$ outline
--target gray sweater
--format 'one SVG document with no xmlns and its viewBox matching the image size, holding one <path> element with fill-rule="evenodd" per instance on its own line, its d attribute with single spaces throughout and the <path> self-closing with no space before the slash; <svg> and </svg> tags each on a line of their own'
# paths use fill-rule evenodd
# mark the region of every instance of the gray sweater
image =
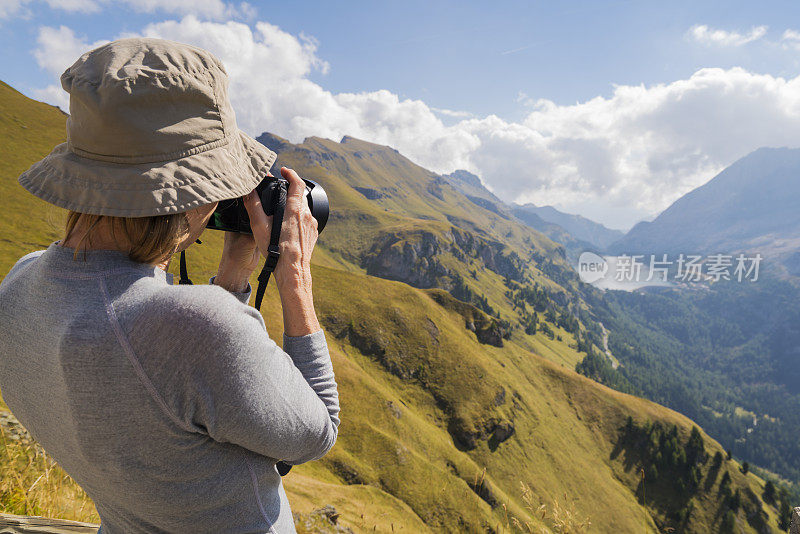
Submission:
<svg viewBox="0 0 800 534">
<path fill-rule="evenodd" d="M 275 463 L 279 459 L 294 465 L 320 458 L 332 447 L 337 437 L 339 407 L 336 383 L 323 330 L 301 337 L 283 337 L 283 350 L 268 336 L 261 314 L 247 303 L 251 292 L 233 293 L 214 285 L 171 285 L 171 276 L 158 268 L 131 261 L 123 252 L 93 250 L 73 261 L 73 250 L 55 244 L 21 258 L 0 285 L 0 388 L 5 401 L 23 425 L 93 499 L 101 518 L 101 534 L 140 532 L 232 533 L 295 532 L 292 515 Z"/>
</svg>

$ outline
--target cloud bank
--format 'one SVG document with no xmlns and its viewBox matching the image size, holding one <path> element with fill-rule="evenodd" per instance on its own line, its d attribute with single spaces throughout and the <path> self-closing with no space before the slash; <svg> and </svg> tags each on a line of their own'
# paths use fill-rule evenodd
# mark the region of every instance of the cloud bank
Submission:
<svg viewBox="0 0 800 534">
<path fill-rule="evenodd" d="M 713 45 L 737 47 L 763 38 L 767 32 L 767 26 L 761 26 L 753 27 L 747 34 L 741 34 L 737 32 L 711 28 L 706 25 L 696 25 L 689 29 L 689 36 L 700 43 Z"/>
<path fill-rule="evenodd" d="M 480 118 L 464 112 L 432 108 L 420 100 L 402 99 L 388 90 L 333 94 L 308 78 L 313 72 L 326 72 L 330 65 L 317 55 L 317 42 L 309 36 L 290 34 L 269 23 L 211 22 L 189 17 L 147 25 L 139 34 L 186 42 L 206 48 L 223 60 L 230 77 L 230 93 L 240 127 L 253 136 L 267 130 L 297 142 L 313 135 L 339 140 L 344 134 L 391 146 L 421 165 L 443 174 L 462 167 L 477 174 L 503 200 L 549 204 L 599 220 L 613 227 L 624 228 L 667 207 L 673 200 L 704 182 L 738 158 L 761 146 L 796 146 L 800 137 L 800 77 L 788 79 L 736 69 L 701 68 L 689 78 L 652 86 L 616 86 L 611 95 L 565 106 L 543 99 L 523 98 L 531 112 L 519 123 L 491 115 Z M 77 36 L 70 28 L 41 28 L 35 56 L 40 66 L 57 76 L 83 52 L 97 45 Z M 36 96 L 65 107 L 66 96 L 57 84 L 43 90 Z M 753 32 L 739 39 L 751 39 Z"/>
</svg>

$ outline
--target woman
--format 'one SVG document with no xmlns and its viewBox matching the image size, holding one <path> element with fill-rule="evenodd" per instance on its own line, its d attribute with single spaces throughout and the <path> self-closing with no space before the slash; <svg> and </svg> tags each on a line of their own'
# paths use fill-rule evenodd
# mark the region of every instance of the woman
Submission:
<svg viewBox="0 0 800 534">
<path fill-rule="evenodd" d="M 90 495 L 100 513 L 102 534 L 137 532 L 294 532 L 292 515 L 275 462 L 296 464 L 320 458 L 335 444 L 339 422 L 337 390 L 326 342 L 313 308 L 310 260 L 318 230 L 304 197 L 304 184 L 293 170 L 280 168 L 290 185 L 275 276 L 284 314 L 283 350 L 269 338 L 261 315 L 248 304 L 251 289 L 248 280 L 268 245 L 271 221 L 252 192 L 275 160 L 276 154 L 239 131 L 227 95 L 227 77 L 221 62 L 202 49 L 159 39 L 123 39 L 88 52 L 62 75 L 62 87 L 71 94 L 67 141 L 19 177 L 22 185 L 38 196 L 69 211 L 65 238 L 20 259 L 0 285 L 0 387 L 8 406 L 32 435 Z M 222 260 L 209 286 L 173 285 L 166 271 L 171 256 L 196 241 L 219 201 L 244 196 L 254 236 L 226 234 Z"/>
</svg>

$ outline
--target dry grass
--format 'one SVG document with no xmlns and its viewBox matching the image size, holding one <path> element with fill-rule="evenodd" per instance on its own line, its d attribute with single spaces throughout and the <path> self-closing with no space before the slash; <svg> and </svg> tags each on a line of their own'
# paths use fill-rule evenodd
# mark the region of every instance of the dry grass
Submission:
<svg viewBox="0 0 800 534">
<path fill-rule="evenodd" d="M 35 515 L 95 523 L 99 523 L 100 519 L 91 500 L 75 481 L 70 478 L 42 448 L 27 436 L 13 433 L 0 425 L 0 512 L 31 516 Z"/>
<path fill-rule="evenodd" d="M 578 534 L 588 532 L 588 528 L 591 524 L 588 517 L 583 518 L 577 510 L 575 501 L 568 498 L 566 494 L 563 495 L 563 502 L 558 498 L 553 499 L 549 506 L 540 499 L 536 497 L 530 487 L 523 482 L 520 482 L 522 498 L 526 508 L 532 516 L 539 520 L 543 524 L 534 524 L 529 521 L 524 521 L 512 516 L 510 525 L 520 532 L 550 534 L 548 533 L 571 534 Z"/>
</svg>

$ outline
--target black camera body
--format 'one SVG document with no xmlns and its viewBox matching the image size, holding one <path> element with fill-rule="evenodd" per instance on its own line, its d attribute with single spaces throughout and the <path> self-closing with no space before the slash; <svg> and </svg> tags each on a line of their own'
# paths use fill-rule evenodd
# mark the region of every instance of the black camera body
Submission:
<svg viewBox="0 0 800 534">
<path fill-rule="evenodd" d="M 206 227 L 211 229 L 248 234 L 252 234 L 249 217 L 242 197 L 219 202 Z M 303 179 L 306 185 L 306 198 L 311 212 L 318 224 L 318 232 L 322 231 L 328 221 L 329 209 L 328 197 L 322 186 L 311 180 Z M 263 179 L 255 189 L 261 200 L 265 213 L 269 216 L 274 215 L 276 203 L 275 195 L 281 196 L 285 199 L 288 189 L 288 181 L 281 177 L 268 177 Z"/>
</svg>

